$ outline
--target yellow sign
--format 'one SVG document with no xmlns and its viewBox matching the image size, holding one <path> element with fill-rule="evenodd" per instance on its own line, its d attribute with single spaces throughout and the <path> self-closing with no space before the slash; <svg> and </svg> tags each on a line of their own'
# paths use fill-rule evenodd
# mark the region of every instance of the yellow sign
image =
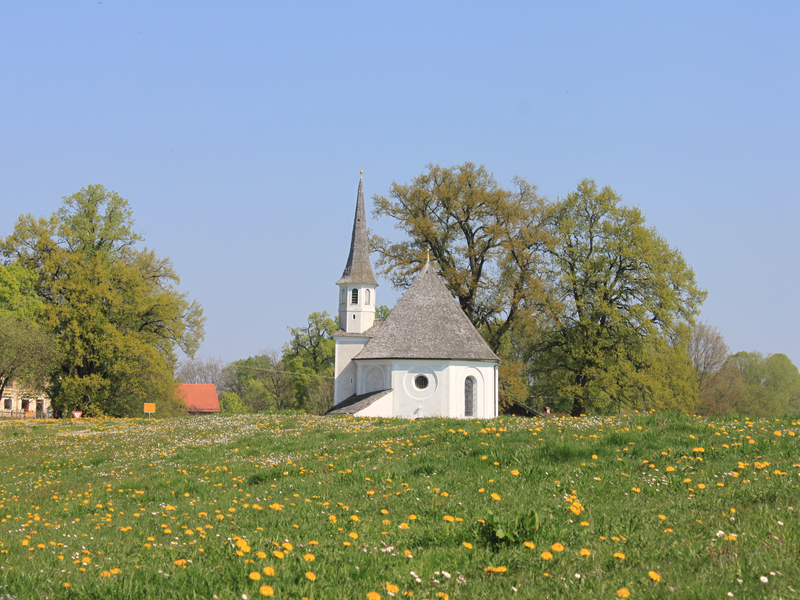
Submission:
<svg viewBox="0 0 800 600">
<path fill-rule="evenodd" d="M 155 403 L 145 403 L 144 406 L 144 412 L 147 413 L 154 413 L 155 411 Z"/>
</svg>

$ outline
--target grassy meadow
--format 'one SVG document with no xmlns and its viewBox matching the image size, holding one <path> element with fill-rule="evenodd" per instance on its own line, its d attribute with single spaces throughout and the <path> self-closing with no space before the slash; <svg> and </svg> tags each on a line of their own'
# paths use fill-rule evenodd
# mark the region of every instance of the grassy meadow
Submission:
<svg viewBox="0 0 800 600">
<path fill-rule="evenodd" d="M 436 598 L 800 598 L 800 458 L 797 420 L 713 420 L 679 415 L 633 414 L 615 417 L 529 419 L 502 417 L 489 421 L 363 419 L 298 415 L 254 415 L 147 420 L 5 421 L 0 424 L 0 586 L 12 598 L 182 599 L 305 598 L 322 599 Z"/>
</svg>

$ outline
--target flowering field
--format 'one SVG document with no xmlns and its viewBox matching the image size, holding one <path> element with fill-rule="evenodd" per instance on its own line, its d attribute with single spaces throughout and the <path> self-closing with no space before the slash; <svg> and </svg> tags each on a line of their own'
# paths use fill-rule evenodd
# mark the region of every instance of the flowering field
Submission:
<svg viewBox="0 0 800 600">
<path fill-rule="evenodd" d="M 800 459 L 797 421 L 716 420 L 651 414 L 604 418 L 498 419 L 486 421 L 363 419 L 276 415 L 183 418 L 158 420 L 14 421 L 0 422 L 0 585 L 0 592 L 17 598 L 234 599 L 264 597 L 330 599 L 425 598 L 800 598 Z"/>
</svg>

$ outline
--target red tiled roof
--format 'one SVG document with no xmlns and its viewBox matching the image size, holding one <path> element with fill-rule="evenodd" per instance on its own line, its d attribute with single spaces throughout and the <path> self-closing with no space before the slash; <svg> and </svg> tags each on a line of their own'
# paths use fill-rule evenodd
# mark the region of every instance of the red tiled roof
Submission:
<svg viewBox="0 0 800 600">
<path fill-rule="evenodd" d="M 214 384 L 179 384 L 179 393 L 183 398 L 188 408 L 189 412 L 220 412 L 220 407 Z"/>
</svg>

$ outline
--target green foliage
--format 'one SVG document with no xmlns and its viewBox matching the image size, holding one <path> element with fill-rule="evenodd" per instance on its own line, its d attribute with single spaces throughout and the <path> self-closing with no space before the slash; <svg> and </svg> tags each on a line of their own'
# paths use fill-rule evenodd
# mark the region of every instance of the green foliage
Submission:
<svg viewBox="0 0 800 600">
<path fill-rule="evenodd" d="M 738 393 L 729 395 L 731 413 L 770 417 L 800 412 L 800 371 L 785 354 L 775 354 L 765 357 L 759 352 L 740 352 L 729 358 L 728 364 L 740 376 L 742 385 L 737 389 Z"/>
<path fill-rule="evenodd" d="M 4 314 L 0 310 L 0 398 L 7 386 L 13 382 L 35 390 L 41 390 L 58 365 L 60 356 L 55 337 L 31 320 L 17 317 L 11 314 Z"/>
<path fill-rule="evenodd" d="M 75 409 L 113 415 L 139 414 L 143 402 L 158 402 L 161 416 L 182 410 L 172 377 L 178 348 L 191 357 L 203 338 L 204 319 L 201 306 L 176 289 L 180 281 L 169 259 L 160 259 L 149 249 L 138 250 L 135 245 L 143 239 L 133 230 L 132 211 L 124 198 L 96 184 L 65 198 L 61 208 L 48 218 L 20 217 L 12 234 L 0 242 L 0 249 L 7 260 L 38 275 L 33 288 L 43 304 L 41 323 L 56 335 L 63 357 L 60 371 L 52 380 L 51 393 L 55 410 L 65 413 Z"/>
<path fill-rule="evenodd" d="M 313 312 L 308 318 L 305 327 L 290 328 L 291 339 L 283 348 L 283 361 L 292 375 L 292 383 L 298 403 L 298 407 L 320 414 L 328 410 L 333 404 L 333 379 L 335 352 L 335 343 L 332 337 L 338 328 L 336 323 L 327 312 Z"/>
<path fill-rule="evenodd" d="M 247 409 L 239 396 L 232 392 L 225 392 L 219 397 L 220 408 L 223 413 L 228 413 L 239 414 L 247 412 Z"/>
<path fill-rule="evenodd" d="M 537 534 L 540 524 L 540 518 L 535 509 L 531 509 L 526 513 L 515 512 L 509 517 L 505 517 L 501 514 L 496 514 L 495 510 L 489 509 L 483 523 L 478 528 L 479 539 L 497 550 L 501 544 L 514 544 L 518 545 L 524 542 L 536 539 Z"/>
<path fill-rule="evenodd" d="M 308 317 L 306 326 L 289 328 L 291 339 L 284 348 L 284 357 L 290 359 L 296 359 L 300 362 L 295 364 L 311 369 L 315 374 L 333 370 L 334 364 L 335 346 L 333 336 L 338 328 L 336 323 L 326 311 L 313 313 Z"/>
<path fill-rule="evenodd" d="M 389 307 L 385 305 L 381 305 L 377 307 L 376 306 L 375 317 L 376 320 L 382 320 L 386 319 L 389 315 L 391 311 Z"/>
<path fill-rule="evenodd" d="M 0 265 L 0 315 L 12 314 L 21 319 L 36 320 L 41 314 L 44 306 L 35 291 L 36 273 L 16 264 Z"/>
<path fill-rule="evenodd" d="M 503 359 L 500 381 L 501 404 L 526 401 L 529 396 L 577 415 L 587 410 L 605 412 L 628 407 L 693 411 L 697 403 L 696 377 L 692 372 L 686 343 L 674 344 L 669 333 L 681 323 L 692 324 L 706 293 L 696 286 L 694 274 L 677 249 L 672 248 L 646 221 L 638 209 L 625 207 L 610 188 L 599 189 L 593 181 L 585 180 L 566 199 L 550 204 L 537 194 L 535 187 L 517 177 L 512 191 L 502 188 L 484 167 L 466 163 L 448 168 L 428 164 L 427 171 L 406 184 L 393 183 L 388 197 L 374 196 L 376 217 L 389 216 L 408 238 L 397 243 L 373 236 L 372 245 L 380 255 L 377 265 L 396 287 L 405 288 L 425 261 L 428 252 L 448 288 L 491 347 Z"/>
<path fill-rule="evenodd" d="M 229 364 L 227 368 L 230 375 L 231 386 L 233 390 L 241 399 L 248 412 L 260 412 L 285 408 L 295 405 L 294 392 L 291 386 L 291 377 L 286 371 L 286 365 L 281 361 L 277 352 L 264 352 L 259 355 L 235 361 Z"/>
<path fill-rule="evenodd" d="M 692 324 L 706 293 L 696 286 L 693 272 L 677 249 L 671 248 L 655 229 L 647 226 L 639 209 L 622 206 L 619 198 L 608 186 L 600 190 L 592 180 L 583 180 L 577 190 L 551 208 L 550 229 L 554 243 L 548 248 L 550 289 L 561 309 L 555 313 L 552 325 L 544 332 L 533 349 L 532 369 L 539 378 L 537 385 L 542 391 L 561 397 L 558 406 L 577 415 L 589 409 L 603 412 L 619 406 L 640 407 L 649 397 L 656 397 L 671 384 L 663 380 L 664 372 L 659 362 L 665 358 L 675 364 L 684 362 L 679 352 L 669 352 L 665 344 L 670 330 L 681 321 Z"/>
</svg>

